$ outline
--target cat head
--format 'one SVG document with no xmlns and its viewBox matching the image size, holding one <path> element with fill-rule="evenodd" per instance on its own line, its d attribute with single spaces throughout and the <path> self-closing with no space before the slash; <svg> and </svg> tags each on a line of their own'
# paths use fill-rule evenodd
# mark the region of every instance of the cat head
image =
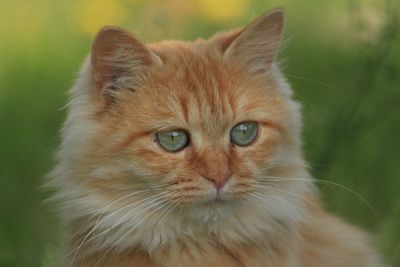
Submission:
<svg viewBox="0 0 400 267">
<path fill-rule="evenodd" d="M 160 226 L 160 220 L 171 218 L 171 222 L 184 225 L 196 224 L 198 229 L 210 228 L 209 232 L 221 230 L 220 218 L 241 217 L 236 219 L 245 225 L 247 220 L 252 220 L 249 226 L 260 220 L 251 216 L 262 213 L 265 218 L 295 217 L 305 183 L 278 178 L 305 175 L 299 140 L 300 124 L 299 106 L 291 99 L 291 92 L 275 62 L 281 43 L 284 20 L 282 10 L 276 10 L 257 19 L 247 27 L 217 34 L 209 39 L 191 42 L 169 41 L 146 45 L 129 32 L 117 27 L 107 27 L 100 31 L 95 39 L 91 55 L 72 93 L 68 118 L 65 126 L 59 166 L 55 170 L 56 181 L 69 208 L 68 216 L 76 218 L 98 214 L 109 214 L 109 222 L 104 229 L 113 225 L 126 229 L 133 229 L 139 225 Z M 209 217 L 218 222 L 208 222 Z"/>
</svg>

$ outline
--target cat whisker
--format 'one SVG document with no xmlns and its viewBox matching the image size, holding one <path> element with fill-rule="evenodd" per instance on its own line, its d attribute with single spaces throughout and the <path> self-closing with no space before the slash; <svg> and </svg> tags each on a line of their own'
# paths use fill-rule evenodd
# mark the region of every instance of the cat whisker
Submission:
<svg viewBox="0 0 400 267">
<path fill-rule="evenodd" d="M 258 178 L 258 182 L 264 182 L 264 183 L 268 182 L 285 181 L 301 181 L 314 182 L 335 186 L 348 192 L 353 194 L 354 195 L 368 207 L 373 214 L 378 218 L 378 214 L 371 204 L 362 196 L 358 193 L 352 189 L 343 185 L 330 181 L 315 179 L 303 178 L 289 177 L 269 176 L 265 176 L 260 178 Z"/>
<path fill-rule="evenodd" d="M 320 81 L 313 79 L 308 78 L 296 75 L 288 74 L 287 73 L 285 74 L 287 77 L 291 77 L 293 78 L 302 80 L 310 82 L 324 86 L 330 89 L 336 90 L 338 89 L 334 86 L 330 84 Z"/>
<path fill-rule="evenodd" d="M 164 201 L 161 205 L 149 213 L 144 217 L 133 227 L 121 237 L 121 240 L 125 239 L 132 231 L 137 230 L 138 225 L 139 226 L 148 218 L 153 214 L 159 210 L 163 208 L 170 203 L 168 201 Z M 158 204 L 160 204 L 159 202 Z"/>
<path fill-rule="evenodd" d="M 256 196 L 257 196 L 260 201 L 265 204 L 270 204 L 264 200 L 265 196 L 262 195 L 258 192 L 250 192 L 251 195 Z M 269 195 L 268 198 L 273 199 L 274 199 L 285 202 L 286 203 L 289 205 L 293 205 L 285 198 L 278 198 L 277 196 L 273 196 Z M 302 199 L 294 195 L 290 195 L 289 192 L 287 192 L 284 190 L 279 191 L 282 193 L 286 193 L 286 194 L 295 198 L 296 199 Z M 271 191 L 269 192 L 273 192 L 280 193 L 276 191 L 275 190 L 274 192 L 275 188 L 262 188 L 264 189 L 268 189 Z"/>
<path fill-rule="evenodd" d="M 105 213 L 107 209 L 121 201 L 138 194 L 144 192 L 151 191 L 150 189 L 146 189 L 144 190 L 143 190 L 132 192 L 119 198 L 115 200 L 110 203 L 105 207 L 98 212 L 91 216 L 90 217 L 79 229 L 78 227 L 77 233 L 80 233 L 82 229 L 88 226 L 93 219 L 97 216 L 98 216 L 96 221 L 94 225 L 95 225 L 84 238 L 83 243 L 89 236 L 91 234 L 95 231 L 97 226 L 103 222 L 100 222 L 99 224 L 99 220 L 104 213 Z M 60 263 L 64 261 L 69 255 L 73 253 L 74 250 L 72 250 L 63 257 L 60 261 Z M 120 209 L 111 213 L 112 214 L 119 211 Z"/>
<path fill-rule="evenodd" d="M 109 248 L 104 252 L 102 257 L 99 258 L 99 259 L 94 266 L 96 266 L 100 263 L 101 263 L 102 260 L 114 249 L 113 246 L 109 246 Z M 142 214 L 141 212 L 140 214 Z"/>
<path fill-rule="evenodd" d="M 176 201 L 179 201 L 167 208 L 164 212 L 160 213 L 158 221 L 154 228 L 156 228 L 161 224 L 162 220 L 166 218 L 169 213 L 175 208 L 181 204 L 181 202 L 180 200 L 184 198 L 177 198 Z M 110 253 L 113 248 L 110 246 L 105 252 L 101 258 L 99 259 L 95 265 L 96 266 L 106 257 L 108 253 Z M 136 227 L 142 222 L 140 222 L 134 227 Z M 170 203 L 166 202 L 162 204 L 168 204 Z M 165 205 L 161 206 L 163 207 L 167 206 Z"/>
<path fill-rule="evenodd" d="M 267 204 L 263 198 L 258 194 L 253 192 L 249 194 L 250 198 L 249 199 L 253 204 L 254 205 L 260 209 L 264 209 L 265 210 L 265 204 Z M 274 220 L 272 220 L 269 222 L 274 229 L 274 232 L 278 233 L 279 235 L 284 236 L 284 235 L 282 232 L 281 227 L 274 222 Z M 260 212 L 259 211 L 255 210 L 256 214 Z M 261 201 L 261 205 L 260 203 Z M 264 205 L 262 205 L 263 203 Z"/>
<path fill-rule="evenodd" d="M 134 212 L 138 210 L 139 213 L 147 208 L 147 206 L 151 205 L 155 203 L 164 197 L 165 197 L 166 193 L 161 193 L 141 200 L 134 203 L 129 204 L 112 213 L 106 216 L 110 218 L 115 214 L 119 212 L 124 209 L 129 208 L 138 204 L 143 203 L 135 207 L 128 212 L 117 221 L 109 230 L 111 230 L 125 222 L 128 217 Z M 108 218 L 105 218 L 100 224 L 106 220 Z M 141 211 L 140 208 L 144 208 Z"/>
<path fill-rule="evenodd" d="M 256 188 L 259 188 L 271 192 L 278 193 L 282 193 L 297 200 L 303 201 L 305 203 L 316 209 L 319 209 L 319 207 L 317 206 L 302 195 L 297 195 L 289 191 L 285 190 L 281 188 L 277 188 L 266 185 L 255 185 Z"/>
<path fill-rule="evenodd" d="M 140 200 L 136 202 L 127 205 L 109 214 L 99 222 L 96 223 L 92 229 L 85 237 L 78 247 L 67 254 L 67 256 L 71 254 L 74 250 L 75 251 L 74 255 L 72 258 L 70 265 L 71 266 L 79 251 L 82 246 L 91 241 L 107 233 L 119 225 L 122 224 L 124 219 L 137 209 L 147 205 L 148 206 L 152 204 L 159 199 L 160 199 L 165 196 L 166 192 L 163 192 Z M 136 207 L 123 216 L 119 221 L 110 228 L 88 239 L 89 236 L 95 232 L 96 228 L 110 218 L 111 218 L 117 213 L 125 209 L 143 202 L 146 202 Z M 147 203 L 146 201 L 151 201 Z"/>
<path fill-rule="evenodd" d="M 85 224 L 78 229 L 78 232 L 83 228 L 87 226 L 93 218 L 97 216 L 97 219 L 95 225 L 97 224 L 103 214 L 112 206 L 116 204 L 121 201 L 138 194 L 141 193 L 148 192 L 158 188 L 160 188 L 166 185 L 162 185 L 160 186 L 152 187 L 148 189 L 145 189 L 137 191 L 132 192 L 117 199 L 113 201 L 106 206 L 97 213 L 90 217 L 85 223 Z"/>
<path fill-rule="evenodd" d="M 95 224 L 97 224 L 102 215 L 112 206 L 116 204 L 121 201 L 138 194 L 141 193 L 148 192 L 157 189 L 167 186 L 166 183 L 165 185 L 153 186 L 147 189 L 131 192 L 111 202 L 106 206 L 96 213 L 91 216 L 78 228 L 76 232 L 80 233 L 82 229 L 90 225 L 91 221 L 97 216 L 97 219 Z M 65 256 L 61 259 L 61 263 L 64 260 Z"/>
<path fill-rule="evenodd" d="M 142 210 L 136 211 L 139 213 L 135 215 L 139 215 L 147 211 L 148 209 L 161 203 L 157 203 L 160 199 L 164 198 L 167 194 L 179 192 L 181 190 L 175 190 L 171 192 L 163 192 L 140 200 L 134 203 L 129 204 L 108 215 L 100 222 L 96 225 L 102 224 L 106 219 L 111 217 L 122 210 L 146 201 L 148 201 L 148 203 L 144 203 L 136 207 L 131 210 L 121 218 L 119 219 L 120 220 L 108 229 L 98 234 L 85 242 L 86 243 L 92 241 L 92 240 L 105 234 L 113 229 L 118 226 L 122 224 L 126 221 L 125 218 L 129 217 L 129 215 L 135 211 L 140 208 L 144 208 Z M 92 229 L 92 233 L 93 231 L 95 229 Z M 166 201 L 161 201 L 164 202 Z"/>
<path fill-rule="evenodd" d="M 185 198 L 183 197 L 176 199 L 176 203 L 173 205 L 168 209 L 166 211 L 163 216 L 162 214 L 160 217 L 160 218 L 155 227 L 157 228 L 161 223 L 167 216 L 170 212 L 181 204 L 183 199 Z"/>
</svg>

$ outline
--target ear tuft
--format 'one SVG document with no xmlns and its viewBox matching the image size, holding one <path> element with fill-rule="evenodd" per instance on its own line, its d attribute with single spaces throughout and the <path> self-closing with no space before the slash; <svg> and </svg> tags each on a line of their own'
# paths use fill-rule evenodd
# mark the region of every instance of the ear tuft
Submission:
<svg viewBox="0 0 400 267">
<path fill-rule="evenodd" d="M 252 71 L 264 70 L 268 70 L 275 59 L 276 56 L 280 47 L 284 24 L 284 15 L 282 9 L 276 9 L 256 19 L 249 25 L 241 31 L 239 35 L 235 38 L 227 49 L 224 56 L 229 59 L 239 60 L 246 63 Z"/>
<path fill-rule="evenodd" d="M 137 39 L 129 32 L 121 28 L 112 26 L 106 26 L 97 35 L 93 44 L 91 58 L 93 76 L 97 86 L 102 91 L 107 90 L 108 87 L 114 87 L 118 86 L 118 81 L 124 80 L 126 85 L 128 85 L 126 81 L 134 82 L 134 81 L 142 76 L 146 68 L 152 64 L 152 57 L 151 53 L 142 42 Z"/>
</svg>

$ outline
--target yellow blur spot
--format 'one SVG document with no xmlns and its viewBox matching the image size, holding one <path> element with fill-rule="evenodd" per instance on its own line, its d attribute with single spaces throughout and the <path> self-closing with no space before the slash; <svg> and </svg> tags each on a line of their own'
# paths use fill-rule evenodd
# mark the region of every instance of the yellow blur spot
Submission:
<svg viewBox="0 0 400 267">
<path fill-rule="evenodd" d="M 93 35 L 98 32 L 100 28 L 106 25 L 120 25 L 123 21 L 126 16 L 126 13 L 123 5 L 120 1 L 116 0 L 80 0 L 77 4 L 75 13 L 76 19 L 75 19 L 78 24 L 78 27 L 84 32 L 92 36 Z"/>
<path fill-rule="evenodd" d="M 13 45 L 23 43 L 28 45 L 32 45 L 36 42 L 41 40 L 42 36 L 41 35 L 46 26 L 46 22 L 48 21 L 49 8 L 44 3 L 33 1 L 27 1 L 22 3 L 19 1 L 4 1 L 0 1 L 0 24 L 1 42 L 0 46 L 6 43 Z M 0 50 L 0 52 L 4 52 Z"/>
<path fill-rule="evenodd" d="M 231 19 L 243 16 L 246 12 L 250 3 L 250 0 L 197 0 L 200 14 L 206 18 L 211 20 L 222 21 Z"/>
</svg>

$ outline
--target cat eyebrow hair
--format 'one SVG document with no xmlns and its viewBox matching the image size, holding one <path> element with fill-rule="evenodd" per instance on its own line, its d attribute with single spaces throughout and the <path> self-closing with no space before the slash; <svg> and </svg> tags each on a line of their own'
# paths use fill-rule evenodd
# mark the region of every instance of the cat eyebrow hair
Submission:
<svg viewBox="0 0 400 267">
<path fill-rule="evenodd" d="M 268 120 L 261 120 L 263 121 L 258 121 L 261 125 L 272 128 L 276 130 L 281 133 L 284 133 L 285 132 L 284 127 L 280 124 L 276 122 Z"/>
<path fill-rule="evenodd" d="M 188 104 L 189 106 L 188 101 L 190 101 L 186 98 L 182 99 L 184 98 L 179 98 L 179 102 L 181 107 L 183 116 L 186 122 L 190 121 L 189 120 L 189 109 Z"/>
</svg>

